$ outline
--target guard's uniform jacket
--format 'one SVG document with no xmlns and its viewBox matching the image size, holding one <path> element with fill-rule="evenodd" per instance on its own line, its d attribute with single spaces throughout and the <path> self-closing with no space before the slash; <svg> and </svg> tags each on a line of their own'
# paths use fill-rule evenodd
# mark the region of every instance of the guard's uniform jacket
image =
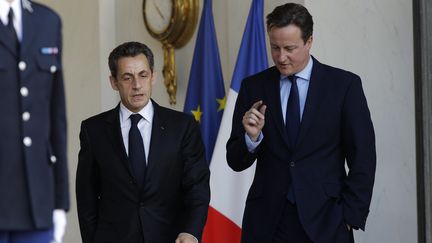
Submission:
<svg viewBox="0 0 432 243">
<path fill-rule="evenodd" d="M 10 32 L 4 24 L 0 22 L 0 108 L 0 174 L 0 230 L 26 230 L 52 228 L 52 213 L 55 208 L 68 210 L 69 204 L 69 199 L 66 151 L 66 117 L 64 88 L 61 59 L 61 22 L 59 16 L 47 7 L 26 0 L 22 0 L 22 19 L 23 35 L 18 52 L 12 45 Z"/>
</svg>

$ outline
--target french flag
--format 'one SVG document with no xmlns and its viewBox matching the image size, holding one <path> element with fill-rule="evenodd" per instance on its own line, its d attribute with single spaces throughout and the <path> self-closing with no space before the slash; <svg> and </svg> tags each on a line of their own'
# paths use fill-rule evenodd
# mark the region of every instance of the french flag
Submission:
<svg viewBox="0 0 432 243">
<path fill-rule="evenodd" d="M 242 80 L 246 77 L 261 71 L 267 68 L 268 64 L 265 40 L 265 34 L 263 14 L 263 0 L 253 0 L 249 13 L 246 25 L 238 55 L 228 96 L 219 131 L 213 153 L 210 165 L 211 175 L 210 180 L 211 198 L 208 217 L 203 236 L 202 243 L 239 243 L 241 238 L 241 227 L 243 212 L 248 191 L 252 182 L 255 170 L 255 165 L 244 171 L 240 172 L 234 172 L 228 165 L 226 159 L 226 143 L 230 135 L 234 108 Z"/>
</svg>

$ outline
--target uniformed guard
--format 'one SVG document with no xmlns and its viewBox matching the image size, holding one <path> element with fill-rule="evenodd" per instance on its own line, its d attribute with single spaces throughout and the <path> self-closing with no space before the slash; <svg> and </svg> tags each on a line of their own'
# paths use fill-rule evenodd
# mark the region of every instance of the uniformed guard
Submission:
<svg viewBox="0 0 432 243">
<path fill-rule="evenodd" d="M 66 226 L 66 212 L 69 207 L 68 177 L 66 151 L 66 117 L 64 88 L 61 59 L 61 20 L 55 12 L 46 7 L 28 0 L 0 0 L 0 107 L 2 107 L 0 118 L 0 243 L 25 242 L 38 243 L 61 242 Z"/>
</svg>

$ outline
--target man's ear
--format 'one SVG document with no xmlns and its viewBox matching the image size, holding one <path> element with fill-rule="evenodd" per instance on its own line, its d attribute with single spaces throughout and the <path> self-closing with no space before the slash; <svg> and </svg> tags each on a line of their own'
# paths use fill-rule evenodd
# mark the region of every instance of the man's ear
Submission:
<svg viewBox="0 0 432 243">
<path fill-rule="evenodd" d="M 115 77 L 111 76 L 109 77 L 111 86 L 113 90 L 117 91 L 119 90 L 117 85 L 117 81 Z"/>
<path fill-rule="evenodd" d="M 308 40 L 306 42 L 307 48 L 310 50 L 312 46 L 313 40 L 313 36 L 310 36 Z"/>
<path fill-rule="evenodd" d="M 151 82 L 152 88 L 155 84 L 157 79 L 157 72 L 155 71 L 152 72 L 152 77 Z"/>
</svg>

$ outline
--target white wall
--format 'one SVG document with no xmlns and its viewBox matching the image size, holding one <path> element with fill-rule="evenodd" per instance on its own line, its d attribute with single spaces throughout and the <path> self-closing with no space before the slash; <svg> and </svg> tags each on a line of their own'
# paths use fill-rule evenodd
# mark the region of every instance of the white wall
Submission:
<svg viewBox="0 0 432 243">
<path fill-rule="evenodd" d="M 356 242 L 379 242 L 410 243 L 417 242 L 416 170 L 415 151 L 414 77 L 413 64 L 413 36 L 412 1 L 406 0 L 371 0 L 355 1 L 333 0 L 320 1 L 306 0 L 306 6 L 314 17 L 315 26 L 312 53 L 319 61 L 349 70 L 361 76 L 376 132 L 377 160 L 376 180 L 372 202 L 365 232 L 355 232 Z"/>
</svg>

